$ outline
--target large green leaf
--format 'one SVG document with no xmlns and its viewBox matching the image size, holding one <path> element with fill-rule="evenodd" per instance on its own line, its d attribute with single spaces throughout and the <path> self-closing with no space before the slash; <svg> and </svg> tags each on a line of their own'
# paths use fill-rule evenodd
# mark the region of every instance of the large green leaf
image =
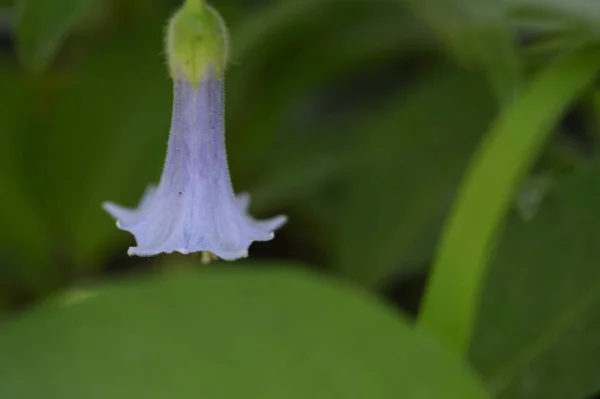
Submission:
<svg viewBox="0 0 600 399">
<path fill-rule="evenodd" d="M 355 156 L 363 160 L 351 184 L 349 198 L 339 210 L 339 232 L 336 245 L 336 267 L 353 277 L 368 284 L 377 284 L 394 273 L 422 265 L 430 259 L 439 227 L 453 196 L 468 159 L 493 116 L 494 100 L 480 77 L 459 69 L 446 67 L 437 70 L 427 76 L 414 88 L 403 94 L 398 101 L 390 103 L 385 110 L 374 113 L 372 120 L 361 125 L 362 131 L 358 136 Z"/>
<path fill-rule="evenodd" d="M 78 21 L 93 3 L 93 0 L 17 0 L 18 11 L 17 20 L 17 35 L 18 49 L 21 60 L 27 67 L 36 70 L 42 69 L 52 60 L 69 31 Z"/>
<path fill-rule="evenodd" d="M 428 336 L 409 327 L 400 315 L 357 290 L 302 272 L 273 269 L 259 271 L 246 264 L 246 269 L 214 270 L 202 273 L 180 272 L 137 281 L 132 280 L 73 293 L 24 315 L 2 327 L 0 334 L 0 395 L 3 399 L 54 398 L 198 398 L 365 398 L 489 398 L 481 386 L 454 355 Z"/>
<path fill-rule="evenodd" d="M 600 247 L 598 243 L 598 227 L 600 223 L 600 168 L 597 164 L 594 169 L 570 177 L 549 193 L 534 220 L 527 224 L 515 215 L 511 217 L 487 282 L 480 312 L 476 337 L 471 351 L 474 362 L 486 377 L 499 398 L 522 399 L 550 398 L 559 399 L 583 398 L 600 389 L 598 374 L 600 367 Z"/>
</svg>

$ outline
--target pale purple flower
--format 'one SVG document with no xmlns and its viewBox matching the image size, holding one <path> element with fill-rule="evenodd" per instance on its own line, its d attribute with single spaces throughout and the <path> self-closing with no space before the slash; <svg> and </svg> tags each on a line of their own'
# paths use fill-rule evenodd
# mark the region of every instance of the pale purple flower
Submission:
<svg viewBox="0 0 600 399">
<path fill-rule="evenodd" d="M 233 191 L 227 164 L 224 133 L 223 82 L 211 69 L 196 88 L 186 79 L 174 79 L 174 101 L 171 128 L 166 159 L 160 183 L 147 189 L 136 209 L 129 209 L 110 203 L 103 204 L 103 208 L 117 220 L 117 228 L 131 232 L 135 237 L 138 247 L 129 247 L 128 255 L 150 256 L 162 253 L 179 252 L 183 254 L 198 252 L 209 252 L 224 260 L 233 260 L 247 256 L 249 247 L 253 241 L 268 241 L 274 237 L 274 231 L 285 223 L 287 217 L 279 216 L 263 221 L 256 220 L 247 214 L 250 198 L 246 193 L 236 197 Z"/>
</svg>

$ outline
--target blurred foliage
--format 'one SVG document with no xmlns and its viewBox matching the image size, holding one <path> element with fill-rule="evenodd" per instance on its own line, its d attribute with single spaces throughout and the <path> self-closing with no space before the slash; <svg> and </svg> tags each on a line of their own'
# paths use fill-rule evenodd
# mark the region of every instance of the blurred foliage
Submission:
<svg viewBox="0 0 600 399">
<path fill-rule="evenodd" d="M 379 398 L 418 397 L 489 398 L 483 389 L 448 350 L 433 339 L 416 333 L 397 315 L 361 293 L 302 272 L 253 270 L 252 264 L 244 264 L 245 270 L 213 271 L 202 273 L 183 272 L 136 282 L 127 281 L 106 287 L 93 287 L 65 296 L 0 331 L 0 351 L 3 355 L 0 371 L 0 397 L 40 397 L 51 391 L 54 397 L 71 398 L 139 397 L 148 398 L 178 397 L 245 398 L 288 398 L 375 397 Z M 95 360 L 86 367 L 80 367 L 89 357 Z M 432 383 L 423 386 L 424 378 Z M 37 333 L 30 334 L 34 325 Z"/>
<path fill-rule="evenodd" d="M 55 55 L 68 32 L 72 27 L 91 6 L 92 2 L 88 0 L 28 0 L 17 3 L 15 19 L 19 54 L 23 64 L 32 70 L 39 70 L 45 68 Z"/>
<path fill-rule="evenodd" d="M 439 334 L 447 343 L 463 352 L 467 352 L 470 345 L 482 289 L 482 285 L 495 244 L 498 240 L 498 232 L 512 204 L 519 206 L 519 190 L 556 125 L 582 91 L 593 83 L 600 69 L 600 51 L 595 48 L 585 51 L 578 51 L 564 58 L 536 74 L 516 100 L 500 114 L 490 129 L 473 159 L 444 231 L 429 278 L 428 291 L 419 315 L 419 324 Z M 460 293 L 455 293 L 457 285 L 461 288 Z"/>
<path fill-rule="evenodd" d="M 565 179 L 548 194 L 534 221 L 525 223 L 515 215 L 511 215 L 485 288 L 477 335 L 472 351 L 473 360 L 488 379 L 499 398 L 514 398 L 583 397 L 598 390 L 598 371 L 600 367 L 598 337 L 600 326 L 600 270 L 598 263 L 600 252 L 595 231 L 599 223 L 598 203 L 600 196 L 599 168 L 597 164 L 583 172 Z"/>
<path fill-rule="evenodd" d="M 263 397 L 284 397 L 296 385 L 304 397 L 472 397 L 484 397 L 462 363 L 427 334 L 377 304 L 363 301 L 359 289 L 343 290 L 334 282 L 284 271 L 298 264 L 258 262 L 270 258 L 302 260 L 305 268 L 318 268 L 378 295 L 401 291 L 389 299 L 399 307 L 414 307 L 448 215 L 476 150 L 499 114 L 513 105 L 532 76 L 581 49 L 598 46 L 600 39 L 600 3 L 596 0 L 313 0 L 213 1 L 231 30 L 232 58 L 227 77 L 227 141 L 232 180 L 237 191 L 251 191 L 256 214 L 288 213 L 290 221 L 272 242 L 252 246 L 253 272 L 213 271 L 150 283 L 135 277 L 71 308 L 49 304 L 15 317 L 21 306 L 38 304 L 51 294 L 118 272 L 175 267 L 178 256 L 144 259 L 126 258 L 125 250 L 132 241 L 99 207 L 104 200 L 134 205 L 148 183 L 158 180 L 168 134 L 172 91 L 163 55 L 163 29 L 180 1 L 110 0 L 0 0 L 0 307 L 7 315 L 0 327 L 0 397 L 38 397 L 44 387 L 76 396 L 108 369 L 121 378 L 111 359 L 150 361 L 184 365 L 179 369 L 154 369 L 174 384 L 208 372 L 224 390 L 210 397 L 238 397 L 231 381 L 244 382 Z M 600 137 L 599 89 L 590 84 L 551 133 L 520 192 L 508 201 L 515 203 L 485 280 L 470 361 L 496 398 L 582 398 L 600 390 L 597 289 L 600 266 L 596 247 L 600 169 L 595 156 Z M 140 368 L 119 394 L 130 398 L 145 378 Z M 330 380 L 315 372 L 321 367 L 335 371 Z M 228 370 L 227 361 L 242 362 L 239 369 Z M 77 375 L 78 384 L 68 387 L 68 375 Z M 511 165 L 520 154 L 509 154 L 505 162 Z M 118 397 L 107 384 L 104 396 Z M 437 388 L 461 392 L 437 394 Z M 531 109 L 519 110 L 526 120 Z"/>
<path fill-rule="evenodd" d="M 342 216 L 339 221 L 338 260 L 335 264 L 338 268 L 365 283 L 380 284 L 394 272 L 409 271 L 427 262 L 433 250 L 438 227 L 443 219 L 470 154 L 485 130 L 493 114 L 494 101 L 482 78 L 476 74 L 469 74 L 455 68 L 441 67 L 430 72 L 413 88 L 403 91 L 399 100 L 392 99 L 388 109 L 381 109 L 359 130 L 371 132 L 366 138 L 357 133 L 356 159 L 361 159 L 342 209 L 342 215 L 354 215 L 350 217 Z M 436 110 L 435 116 L 420 111 L 429 107 Z M 474 109 L 478 111 L 469 118 L 463 118 Z M 456 93 L 460 93 L 461 101 L 456 101 Z M 356 212 L 363 207 L 368 211 Z"/>
</svg>

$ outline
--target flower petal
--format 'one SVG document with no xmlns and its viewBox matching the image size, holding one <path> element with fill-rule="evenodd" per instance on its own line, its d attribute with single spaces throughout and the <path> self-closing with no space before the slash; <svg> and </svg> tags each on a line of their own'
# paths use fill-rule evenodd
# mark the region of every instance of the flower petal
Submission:
<svg viewBox="0 0 600 399">
<path fill-rule="evenodd" d="M 160 253 L 179 252 L 185 254 L 204 251 L 210 252 L 223 259 L 232 260 L 248 256 L 248 247 L 255 241 L 268 241 L 274 237 L 274 231 L 286 222 L 286 216 L 278 216 L 262 221 L 256 220 L 247 214 L 251 197 L 246 193 L 234 196 L 228 169 L 225 148 L 223 109 L 223 82 L 211 73 L 195 89 L 190 82 L 176 80 L 172 122 L 167 154 L 159 186 L 149 186 L 137 209 L 129 209 L 110 203 L 104 203 L 103 208 L 117 220 L 117 226 L 132 233 L 135 237 L 138 246 L 129 248 L 128 255 L 151 256 Z"/>
</svg>

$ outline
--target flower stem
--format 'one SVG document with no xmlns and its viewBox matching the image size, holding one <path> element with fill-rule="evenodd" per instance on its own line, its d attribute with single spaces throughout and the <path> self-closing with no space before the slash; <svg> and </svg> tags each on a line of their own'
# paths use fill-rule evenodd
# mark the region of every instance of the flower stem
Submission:
<svg viewBox="0 0 600 399">
<path fill-rule="evenodd" d="M 600 68 L 600 50 L 596 48 L 576 52 L 558 61 L 535 76 L 524 92 L 499 116 L 473 159 L 444 230 L 441 245 L 438 249 L 419 317 L 418 325 L 433 332 L 460 353 L 467 355 L 473 334 L 488 267 L 498 238 L 500 229 L 514 199 L 517 189 L 537 158 L 561 117 L 581 92 L 592 84 Z"/>
</svg>

